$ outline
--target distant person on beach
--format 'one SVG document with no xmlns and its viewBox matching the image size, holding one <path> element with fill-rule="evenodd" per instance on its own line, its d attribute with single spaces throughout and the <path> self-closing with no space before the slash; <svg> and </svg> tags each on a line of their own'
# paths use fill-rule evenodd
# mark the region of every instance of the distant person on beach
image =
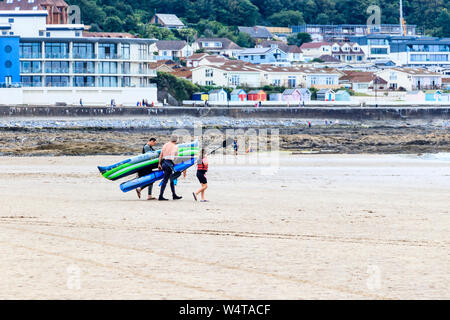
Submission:
<svg viewBox="0 0 450 320">
<path fill-rule="evenodd" d="M 142 153 L 144 154 L 149 152 L 153 152 L 156 150 L 152 147 L 154 147 L 157 141 L 156 138 L 153 137 L 149 139 L 149 141 L 143 146 Z M 152 196 L 153 183 L 150 184 L 146 186 L 137 188 L 136 190 L 138 198 L 141 198 L 141 192 L 144 188 L 148 187 L 148 195 L 147 200 L 152 200 L 156 199 Z M 142 177 L 147 175 L 151 173 L 153 171 L 150 169 L 143 169 L 137 172 L 138 177 Z"/>
<path fill-rule="evenodd" d="M 233 147 L 236 157 L 238 154 L 238 149 L 239 147 L 238 142 L 236 137 L 233 141 Z"/>
<path fill-rule="evenodd" d="M 160 194 L 158 200 L 164 201 L 169 200 L 163 197 L 166 186 L 168 181 L 169 181 L 174 170 L 174 161 L 178 154 L 178 147 L 176 143 L 178 139 L 177 136 L 173 135 L 168 143 L 164 144 L 159 157 L 158 169 L 164 171 L 164 176 L 160 191 Z M 183 197 L 176 195 L 174 181 L 171 179 L 170 184 L 173 200 L 177 200 Z"/>
<path fill-rule="evenodd" d="M 308 128 L 311 128 L 311 123 L 312 122 L 308 121 Z"/>
<path fill-rule="evenodd" d="M 208 170 L 208 161 L 206 153 L 204 148 L 202 148 L 201 153 L 201 155 L 198 162 L 196 175 L 201 185 L 200 189 L 193 193 L 194 200 L 197 201 L 197 197 L 200 193 L 201 194 L 201 198 L 200 202 L 205 202 L 209 201 L 205 199 L 205 190 L 208 188 L 206 174 Z"/>
<path fill-rule="evenodd" d="M 83 107 L 83 102 L 81 98 L 80 101 L 80 106 Z"/>
</svg>

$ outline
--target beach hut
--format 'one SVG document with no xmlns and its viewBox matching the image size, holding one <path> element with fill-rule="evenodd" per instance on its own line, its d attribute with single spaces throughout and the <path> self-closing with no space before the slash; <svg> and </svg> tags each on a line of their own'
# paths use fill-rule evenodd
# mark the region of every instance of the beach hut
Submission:
<svg viewBox="0 0 450 320">
<path fill-rule="evenodd" d="M 301 101 L 308 102 L 306 101 L 311 101 L 311 93 L 309 89 L 305 88 L 301 88 L 297 90 L 300 92 L 301 97 Z"/>
<path fill-rule="evenodd" d="M 230 99 L 232 101 L 247 101 L 247 93 L 242 89 L 235 89 L 231 92 Z"/>
<path fill-rule="evenodd" d="M 406 93 L 405 100 L 409 102 L 424 102 L 425 100 L 425 93 L 422 91 L 411 91 Z"/>
<path fill-rule="evenodd" d="M 301 95 L 298 89 L 287 89 L 283 91 L 282 97 L 283 101 L 295 102 L 299 102 L 301 98 Z"/>
<path fill-rule="evenodd" d="M 345 90 L 340 90 L 335 93 L 335 101 L 351 101 L 351 97 L 349 93 Z"/>
<path fill-rule="evenodd" d="M 282 93 L 271 93 L 269 96 L 269 100 L 272 101 L 282 101 Z"/>
<path fill-rule="evenodd" d="M 322 101 L 335 101 L 335 92 L 331 89 L 322 89 L 318 91 L 317 92 L 317 100 Z"/>
<path fill-rule="evenodd" d="M 444 94 L 441 94 L 440 98 L 440 102 L 446 103 L 450 103 L 450 94 L 446 93 L 442 93 Z"/>
<path fill-rule="evenodd" d="M 429 91 L 425 91 L 425 101 L 433 102 L 437 102 L 440 101 L 441 91 L 437 90 L 427 90 Z"/>
<path fill-rule="evenodd" d="M 197 92 L 192 95 L 192 100 L 195 101 L 208 101 L 208 94 L 204 92 Z"/>
<path fill-rule="evenodd" d="M 216 90 L 211 90 L 209 93 L 208 101 L 223 102 L 227 102 L 228 98 L 227 92 L 223 89 L 214 89 Z"/>
<path fill-rule="evenodd" d="M 247 96 L 248 101 L 267 101 L 267 94 L 262 90 L 253 90 L 248 93 L 248 98 Z"/>
</svg>

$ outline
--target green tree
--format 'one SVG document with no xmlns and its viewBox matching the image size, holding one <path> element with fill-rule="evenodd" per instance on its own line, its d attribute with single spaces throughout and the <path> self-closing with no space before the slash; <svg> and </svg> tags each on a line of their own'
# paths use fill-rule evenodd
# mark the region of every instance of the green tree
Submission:
<svg viewBox="0 0 450 320">
<path fill-rule="evenodd" d="M 235 43 L 241 47 L 247 48 L 254 47 L 255 45 L 255 41 L 249 34 L 240 32 L 237 36 L 232 39 Z"/>
<path fill-rule="evenodd" d="M 123 25 L 120 19 L 117 16 L 107 17 L 106 19 L 103 26 L 103 30 L 109 32 L 122 32 L 123 30 Z"/>
<path fill-rule="evenodd" d="M 311 35 L 308 33 L 297 33 L 289 37 L 288 38 L 288 44 L 291 45 L 295 45 L 300 46 L 304 43 L 307 43 L 312 41 Z"/>
<path fill-rule="evenodd" d="M 271 15 L 268 19 L 271 24 L 275 26 L 285 26 L 285 27 L 293 25 L 300 25 L 305 24 L 305 23 L 302 12 L 298 11 L 290 10 L 286 10 Z"/>
<path fill-rule="evenodd" d="M 441 37 L 450 37 L 450 11 L 446 9 L 443 9 L 439 15 L 437 21 L 436 21 L 438 26 L 440 26 L 435 33 L 436 36 Z"/>
</svg>

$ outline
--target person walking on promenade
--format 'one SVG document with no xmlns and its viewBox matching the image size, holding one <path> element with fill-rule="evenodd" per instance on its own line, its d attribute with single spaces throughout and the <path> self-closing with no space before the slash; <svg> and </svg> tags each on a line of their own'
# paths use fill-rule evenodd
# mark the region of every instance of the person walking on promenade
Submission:
<svg viewBox="0 0 450 320">
<path fill-rule="evenodd" d="M 233 141 L 233 147 L 235 155 L 236 157 L 238 154 L 238 149 L 239 147 L 238 142 L 236 137 Z"/>
<path fill-rule="evenodd" d="M 159 170 L 163 170 L 164 176 L 158 200 L 165 201 L 169 199 L 163 197 L 166 186 L 174 170 L 174 161 L 178 154 L 178 147 L 176 143 L 178 139 L 177 136 L 173 135 L 168 143 L 164 144 L 164 145 L 160 153 L 158 167 Z M 172 193 L 173 200 L 177 200 L 183 198 L 177 195 L 175 191 L 175 186 L 173 180 L 171 180 L 170 185 Z"/>
</svg>

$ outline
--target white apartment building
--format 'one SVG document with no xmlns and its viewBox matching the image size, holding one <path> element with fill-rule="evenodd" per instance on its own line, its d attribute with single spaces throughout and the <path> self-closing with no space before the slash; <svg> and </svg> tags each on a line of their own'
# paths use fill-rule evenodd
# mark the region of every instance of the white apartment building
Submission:
<svg viewBox="0 0 450 320">
<path fill-rule="evenodd" d="M 441 88 L 442 84 L 442 74 L 440 74 L 423 69 L 419 68 L 390 68 L 377 72 L 377 75 L 388 82 L 388 87 L 393 90 L 396 90 L 402 88 L 408 91 L 416 90 L 433 89 L 437 89 Z"/>
<path fill-rule="evenodd" d="M 83 25 L 68 24 L 62 25 L 46 25 L 47 10 L 19 10 L 17 11 L 0 11 L 0 58 L 6 62 L 0 68 L 0 85 L 20 87 L 23 104 L 52 104 L 56 103 L 79 104 L 81 99 L 84 104 L 109 104 L 113 99 L 116 104 L 135 104 L 144 99 L 157 103 L 157 88 L 150 80 L 156 76 L 156 71 L 150 68 L 150 64 L 156 61 L 150 47 L 157 39 L 138 39 L 129 34 L 115 33 L 86 33 Z M 8 88 L 1 88 L 0 104 L 8 104 L 8 94 L 4 94 Z"/>
</svg>

